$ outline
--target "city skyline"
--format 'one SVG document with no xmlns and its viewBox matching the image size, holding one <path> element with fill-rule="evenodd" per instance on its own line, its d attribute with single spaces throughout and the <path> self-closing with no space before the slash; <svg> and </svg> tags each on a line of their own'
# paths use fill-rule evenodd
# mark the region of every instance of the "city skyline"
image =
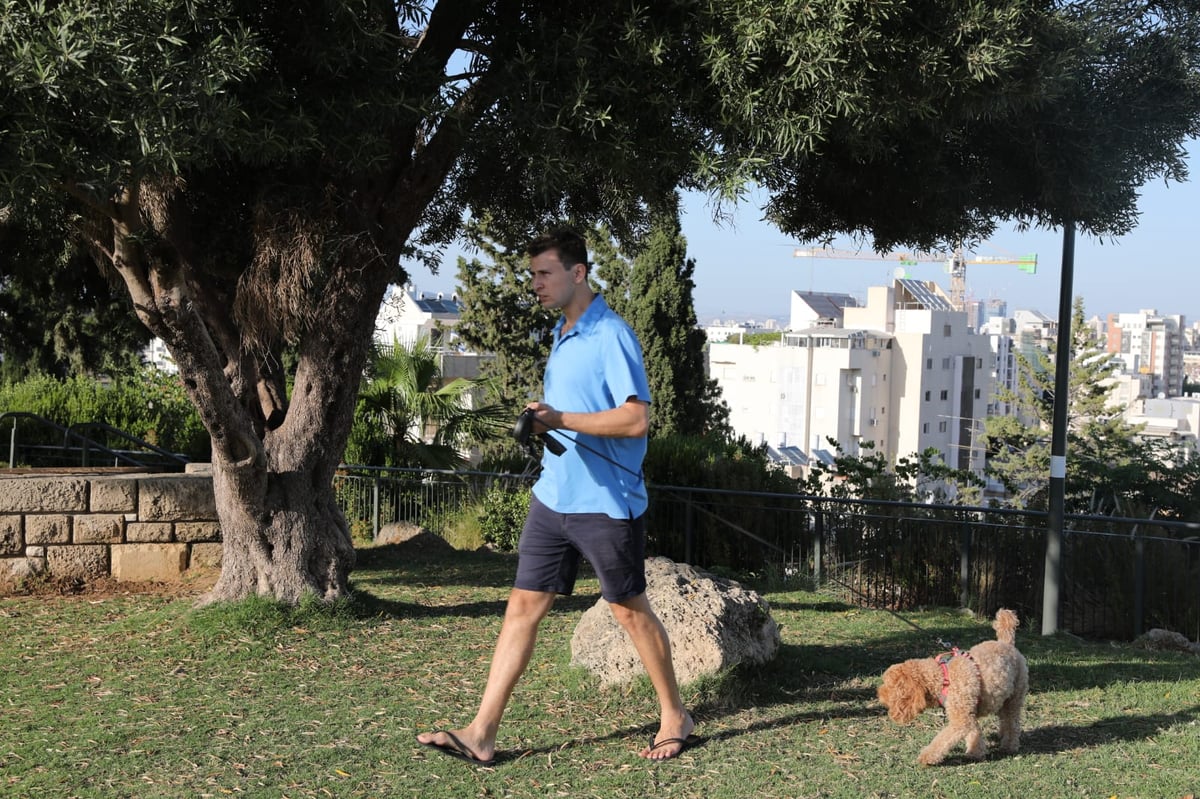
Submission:
<svg viewBox="0 0 1200 799">
<path fill-rule="evenodd" d="M 789 238 L 761 220 L 761 198 L 751 195 L 727 222 L 714 223 L 704 195 L 685 195 L 681 222 L 690 257 L 696 261 L 693 300 L 701 324 L 720 318 L 773 318 L 786 323 L 792 290 L 843 293 L 864 299 L 869 286 L 889 284 L 899 264 L 898 260 L 877 260 L 869 246 L 859 247 L 844 237 L 834 240 L 834 248 L 863 251 L 864 260 L 795 258 L 792 251 L 817 245 Z M 1101 241 L 1077 231 L 1072 297 L 1083 296 L 1086 317 L 1153 309 L 1163 315 L 1184 315 L 1189 325 L 1200 318 L 1200 223 L 1200 158 L 1200 141 L 1188 143 L 1189 181 L 1181 183 L 1152 182 L 1143 187 L 1138 204 L 1138 227 L 1123 237 Z M 974 251 L 976 256 L 1012 258 L 1037 254 L 1037 272 L 1031 275 L 1011 264 L 967 264 L 966 284 L 968 299 L 1002 299 L 1010 311 L 1035 310 L 1055 319 L 1058 313 L 1063 244 L 1061 229 L 1018 232 L 1010 225 L 1001 225 L 994 236 Z M 418 267 L 410 278 L 419 291 L 454 293 L 457 258 L 463 251 L 450 247 L 438 276 Z M 951 279 L 940 263 L 923 262 L 905 268 L 910 278 L 935 281 L 948 291 Z"/>
</svg>

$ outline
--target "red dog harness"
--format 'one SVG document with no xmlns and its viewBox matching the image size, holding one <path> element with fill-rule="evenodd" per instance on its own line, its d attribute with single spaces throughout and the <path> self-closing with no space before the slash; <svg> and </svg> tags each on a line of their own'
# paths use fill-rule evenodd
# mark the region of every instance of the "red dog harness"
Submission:
<svg viewBox="0 0 1200 799">
<path fill-rule="evenodd" d="M 979 666 L 973 659 L 969 651 L 963 651 L 954 646 L 950 651 L 938 656 L 936 660 L 942 671 L 942 684 L 938 699 L 940 705 L 944 707 L 950 685 L 949 666 L 950 661 L 955 657 L 963 657 L 968 659 L 974 664 L 977 671 L 979 671 Z"/>
</svg>

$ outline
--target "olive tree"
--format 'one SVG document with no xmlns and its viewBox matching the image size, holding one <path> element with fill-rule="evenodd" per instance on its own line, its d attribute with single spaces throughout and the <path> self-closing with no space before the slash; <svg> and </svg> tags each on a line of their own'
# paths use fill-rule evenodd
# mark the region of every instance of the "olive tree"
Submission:
<svg viewBox="0 0 1200 799">
<path fill-rule="evenodd" d="M 355 557 L 346 521 L 335 505 L 331 479 L 345 445 L 380 301 L 417 258 L 433 263 L 467 218 L 485 219 L 502 240 L 515 241 L 558 218 L 605 223 L 621 238 L 642 235 L 651 209 L 666 207 L 680 188 L 734 200 L 751 180 L 770 192 L 769 214 L 783 230 L 812 236 L 869 231 L 878 244 L 986 234 L 997 217 L 1049 225 L 1069 217 L 1092 232 L 1121 232 L 1136 215 L 1136 189 L 1150 176 L 1183 177 L 1181 141 L 1197 133 L 1197 10 L 1190 0 L 1158 2 L 1015 0 L 671 0 L 416 0 L 317 0 L 300 4 L 275 0 L 60 0 L 0 0 L 0 210 L 47 197 L 71 210 L 59 234 L 82 241 L 98 265 L 120 277 L 142 324 L 166 343 L 212 440 L 214 487 L 224 542 L 222 573 L 209 598 L 228 599 L 259 592 L 292 603 L 308 592 L 331 599 L 345 594 Z"/>
</svg>

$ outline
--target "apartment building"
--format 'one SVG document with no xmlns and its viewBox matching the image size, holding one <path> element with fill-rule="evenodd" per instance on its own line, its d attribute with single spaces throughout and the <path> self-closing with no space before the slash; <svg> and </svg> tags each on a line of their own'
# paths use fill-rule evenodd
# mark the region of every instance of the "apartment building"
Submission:
<svg viewBox="0 0 1200 799">
<path fill-rule="evenodd" d="M 1105 350 L 1115 355 L 1122 361 L 1124 370 L 1130 373 L 1151 376 L 1151 388 L 1149 396 L 1167 398 L 1179 396 L 1183 393 L 1184 371 L 1184 339 L 1185 321 L 1183 315 L 1159 315 L 1154 309 L 1131 313 L 1109 314 Z"/>
<path fill-rule="evenodd" d="M 1141 398 L 1134 401 L 1129 407 L 1125 415 L 1126 420 L 1140 427 L 1139 435 L 1143 438 L 1157 439 L 1166 442 L 1170 448 L 1170 462 L 1177 464 L 1193 461 L 1200 456 L 1200 397 L 1174 397 L 1170 398 Z"/>
<path fill-rule="evenodd" d="M 783 333 L 780 343 L 768 346 L 713 344 L 709 349 L 709 374 L 720 384 L 734 430 L 753 441 L 767 444 L 784 459 L 800 467 L 832 457 L 830 438 L 847 454 L 858 454 L 868 440 L 891 461 L 932 447 L 941 452 L 948 465 L 980 472 L 983 466 L 983 450 L 977 443 L 991 390 L 991 356 L 988 337 L 970 332 L 966 313 L 953 310 L 949 299 L 935 284 L 903 279 L 888 287 L 869 288 L 866 305 L 810 308 L 814 316 L 794 306 L 793 319 L 819 324 Z M 823 295 L 814 302 L 825 302 L 836 295 Z M 793 302 L 805 295 L 794 291 Z"/>
</svg>

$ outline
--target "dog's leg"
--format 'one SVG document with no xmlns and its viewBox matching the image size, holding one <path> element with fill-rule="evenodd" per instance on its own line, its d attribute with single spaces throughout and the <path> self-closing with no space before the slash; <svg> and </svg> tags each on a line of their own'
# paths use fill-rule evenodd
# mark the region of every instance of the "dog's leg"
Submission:
<svg viewBox="0 0 1200 799">
<path fill-rule="evenodd" d="M 970 727 L 965 737 L 966 755 L 967 757 L 974 760 L 981 760 L 986 757 L 987 749 L 986 742 L 977 719 L 973 717 L 969 721 Z"/>
<path fill-rule="evenodd" d="M 1023 705 L 1024 695 L 1011 697 L 1007 700 L 998 713 L 1000 737 L 999 746 L 1000 750 L 1007 753 L 1014 753 L 1018 751 L 1021 728 L 1021 713 Z"/>
<path fill-rule="evenodd" d="M 918 763 L 925 765 L 935 765 L 943 761 L 949 752 L 957 743 L 963 739 L 967 732 L 961 720 L 948 719 L 948 723 L 919 754 Z"/>
<path fill-rule="evenodd" d="M 1021 716 L 1029 685 L 1027 666 L 1022 662 L 1012 694 L 1004 703 L 997 714 L 999 722 L 1000 738 L 999 749 L 1007 753 L 1014 753 L 1018 751 L 1021 731 Z"/>
</svg>

